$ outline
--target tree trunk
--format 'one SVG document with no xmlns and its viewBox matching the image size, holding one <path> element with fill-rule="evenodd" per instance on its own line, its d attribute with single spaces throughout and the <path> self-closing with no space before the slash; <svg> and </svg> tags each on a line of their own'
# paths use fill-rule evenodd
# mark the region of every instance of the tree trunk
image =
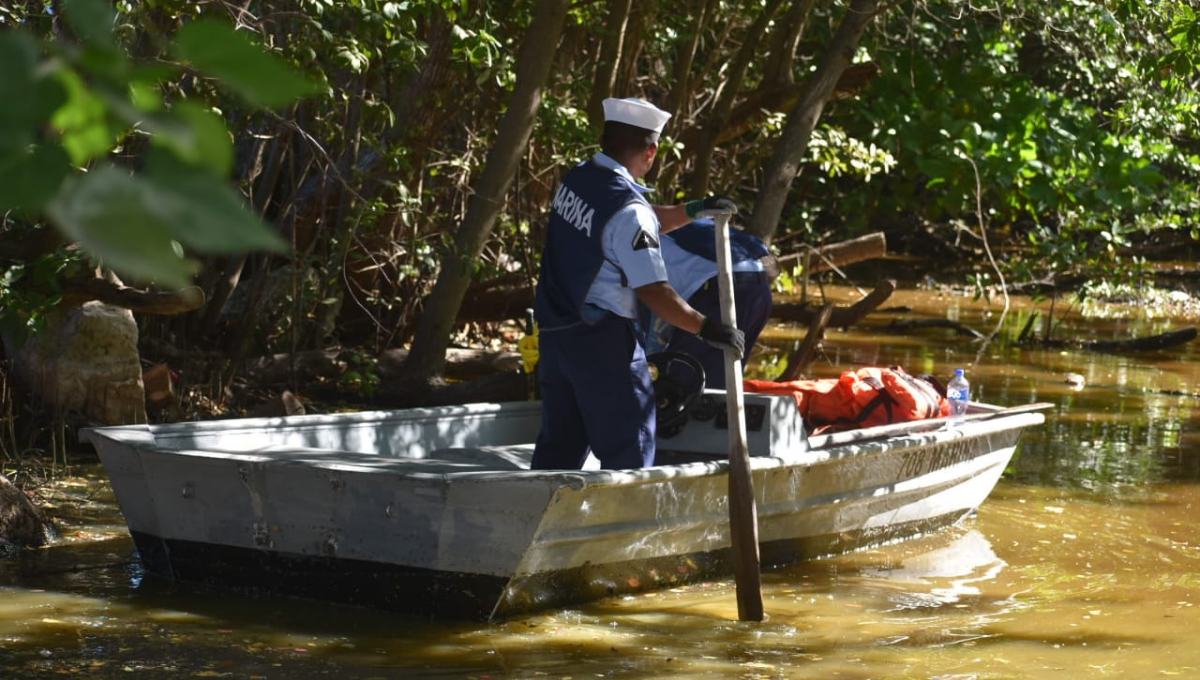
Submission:
<svg viewBox="0 0 1200 680">
<path fill-rule="evenodd" d="M 690 9 L 693 19 L 689 27 L 691 34 L 689 40 L 678 47 L 670 93 L 666 102 L 666 110 L 681 119 L 685 114 L 684 105 L 691 90 L 691 72 L 713 0 L 694 0 Z"/>
<path fill-rule="evenodd" d="M 721 91 L 711 114 L 705 124 L 701 143 L 696 150 L 695 164 L 690 185 L 692 194 L 699 197 L 707 195 L 711 179 L 712 158 L 720 132 L 728 121 L 750 65 L 766 28 L 777 12 L 782 0 L 769 0 L 743 38 L 741 47 L 729 69 L 729 76 L 721 87 Z"/>
<path fill-rule="evenodd" d="M 455 76 L 451 63 L 454 42 L 453 35 L 454 25 L 441 10 L 433 9 L 430 14 L 423 38 L 427 45 L 426 56 L 422 61 L 418 73 L 397 89 L 391 103 L 397 114 L 396 124 L 388 129 L 389 143 L 410 144 L 418 152 L 411 165 L 422 169 L 428 149 L 438 138 L 437 131 L 446 115 L 444 110 L 445 98 L 452 96 Z"/>
<path fill-rule="evenodd" d="M 697 140 L 704 131 L 691 120 L 696 88 L 706 82 L 708 73 L 716 68 L 716 56 L 722 52 L 721 47 L 728 39 L 731 23 L 721 21 L 719 34 L 711 37 L 704 47 L 710 57 L 697 66 L 695 62 L 706 29 L 717 10 L 720 0 L 696 0 L 696 4 L 692 9 L 694 19 L 690 26 L 692 36 L 690 44 L 685 52 L 679 55 L 667 100 L 669 110 L 674 117 L 669 129 L 675 141 L 680 142 L 688 135 Z M 660 155 L 661 160 L 655 163 L 646 177 L 647 181 L 661 188 L 664 196 L 675 198 L 675 185 L 677 178 L 686 171 L 686 162 L 669 160 L 665 155 Z M 689 145 L 685 144 L 681 148 L 688 149 Z"/>
<path fill-rule="evenodd" d="M 595 128 L 600 129 L 604 120 L 603 113 L 603 101 L 612 95 L 622 54 L 632 0 L 614 0 L 608 3 L 608 14 L 603 39 L 597 61 L 591 96 L 587 108 L 588 114 Z"/>
<path fill-rule="evenodd" d="M 265 218 L 276 192 L 286 159 L 291 152 L 291 132 L 281 123 L 276 123 L 269 144 L 259 144 L 257 165 L 262 166 L 265 160 L 265 166 L 259 173 L 248 173 L 251 187 L 250 201 L 256 213 Z M 247 254 L 243 253 L 229 258 L 221 275 L 214 278 L 203 314 L 198 314 L 191 322 L 191 331 L 195 334 L 207 334 L 216 326 L 239 283 L 247 260 Z"/>
<path fill-rule="evenodd" d="M 635 96 L 643 96 L 652 100 L 658 100 L 661 96 L 657 84 L 652 84 L 647 92 L 639 83 L 639 77 L 643 72 L 640 59 L 648 32 L 654 30 L 653 25 L 659 3 L 640 2 L 633 5 L 631 9 L 614 84 L 614 90 L 620 97 Z M 654 78 L 661 77 L 656 73 Z"/>
<path fill-rule="evenodd" d="M 726 124 L 719 132 L 716 142 L 717 147 L 761 128 L 769 113 L 787 113 L 793 110 L 805 91 L 805 85 L 790 84 L 769 87 L 743 94 L 743 99 L 731 113 Z M 830 99 L 837 100 L 857 96 L 874 79 L 879 76 L 879 66 L 872 62 L 861 62 L 849 66 L 841 75 Z M 703 130 L 694 127 L 681 131 L 676 140 L 687 149 L 699 145 Z"/>
<path fill-rule="evenodd" d="M 816 4 L 816 0 L 800 0 L 793 3 L 781 21 L 778 29 L 773 33 L 763 77 L 764 85 L 790 84 L 794 83 L 793 67 L 797 48 L 807 24 L 807 20 Z"/>
<path fill-rule="evenodd" d="M 566 15 L 568 0 L 541 0 L 518 61 L 516 84 L 478 184 L 470 200 L 466 215 L 456 235 L 453 250 L 446 255 L 433 290 L 425 304 L 424 313 L 419 322 L 405 370 L 405 378 L 419 382 L 429 382 L 442 376 L 446 351 L 454 322 L 471 279 L 472 270 L 493 227 L 532 131 L 543 88 L 547 80 Z"/>
<path fill-rule="evenodd" d="M 806 81 L 804 92 L 795 108 L 789 115 L 782 137 L 765 170 L 759 199 L 745 230 L 770 243 L 785 206 L 792 182 L 798 173 L 813 131 L 842 74 L 851 63 L 862 33 L 880 10 L 879 0 L 853 0 L 821 58 L 816 71 Z"/>
</svg>

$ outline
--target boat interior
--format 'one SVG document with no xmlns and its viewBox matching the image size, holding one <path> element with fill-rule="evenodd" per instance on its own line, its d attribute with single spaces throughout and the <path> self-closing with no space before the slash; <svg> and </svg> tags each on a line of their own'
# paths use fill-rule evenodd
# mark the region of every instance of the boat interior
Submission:
<svg viewBox="0 0 1200 680">
<path fill-rule="evenodd" d="M 451 472 L 528 470 L 541 420 L 541 402 L 486 403 L 402 410 L 210 421 L 106 429 L 106 436 L 135 441 L 141 447 L 216 456 L 230 455 L 283 462 L 310 463 L 335 452 L 339 465 L 378 468 L 405 468 L 412 472 L 443 474 Z M 706 390 L 687 406 L 685 419 L 677 417 L 658 433 L 658 466 L 728 459 L 729 441 L 725 391 Z M 748 447 L 751 457 L 801 453 L 808 447 L 805 427 L 793 398 L 771 395 L 745 394 Z M 599 462 L 591 456 L 583 469 L 599 469 Z"/>
</svg>

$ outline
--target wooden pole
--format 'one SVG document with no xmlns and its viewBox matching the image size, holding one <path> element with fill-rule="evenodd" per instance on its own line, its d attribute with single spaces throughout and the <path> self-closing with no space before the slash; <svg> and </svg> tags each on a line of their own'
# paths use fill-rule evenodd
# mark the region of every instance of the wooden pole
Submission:
<svg viewBox="0 0 1200 680">
<path fill-rule="evenodd" d="M 760 561 L 756 509 L 745 425 L 741 357 L 730 351 L 725 351 L 725 384 L 727 395 L 727 415 L 730 451 L 729 496 L 731 542 L 733 551 L 739 619 L 743 621 L 762 621 L 764 617 L 761 587 Z M 729 242 L 728 225 L 730 213 L 715 216 L 716 247 L 718 270 L 718 279 L 722 321 L 730 325 L 736 325 L 736 314 L 733 290 L 732 261 Z"/>
</svg>

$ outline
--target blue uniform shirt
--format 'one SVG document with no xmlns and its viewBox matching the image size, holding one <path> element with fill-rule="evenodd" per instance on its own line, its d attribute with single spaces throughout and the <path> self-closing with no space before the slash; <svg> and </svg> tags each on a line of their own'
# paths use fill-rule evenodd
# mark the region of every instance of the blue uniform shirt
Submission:
<svg viewBox="0 0 1200 680">
<path fill-rule="evenodd" d="M 706 283 L 717 276 L 715 237 L 715 225 L 712 219 L 698 219 L 664 236 L 661 242 L 661 255 L 666 264 L 669 283 L 683 299 L 689 301 Z M 735 274 L 745 272 L 764 272 L 764 267 L 760 259 L 769 254 L 769 250 L 761 240 L 745 232 L 733 228 L 729 229 L 732 270 Z M 647 354 L 666 350 L 675 331 L 674 327 L 655 315 L 649 314 L 644 321 L 647 333 Z"/>
<path fill-rule="evenodd" d="M 555 196 L 539 280 L 537 308 L 539 325 L 545 330 L 567 327 L 578 322 L 594 323 L 609 312 L 628 319 L 635 319 L 637 312 L 635 288 L 667 279 L 659 247 L 657 219 L 652 208 L 641 194 L 648 190 L 636 184 L 627 169 L 603 153 L 598 153 L 592 160 L 575 167 L 564 179 Z"/>
<path fill-rule="evenodd" d="M 605 229 L 602 244 L 605 260 L 585 299 L 587 305 L 612 312 L 627 319 L 637 318 L 637 300 L 633 289 L 649 284 L 667 280 L 667 273 L 660 248 L 658 219 L 649 203 L 642 201 L 628 204 L 612 217 Z M 612 170 L 637 186 L 627 169 L 603 153 L 597 153 L 593 159 L 596 164 Z M 585 308 L 585 316 L 590 313 Z"/>
</svg>

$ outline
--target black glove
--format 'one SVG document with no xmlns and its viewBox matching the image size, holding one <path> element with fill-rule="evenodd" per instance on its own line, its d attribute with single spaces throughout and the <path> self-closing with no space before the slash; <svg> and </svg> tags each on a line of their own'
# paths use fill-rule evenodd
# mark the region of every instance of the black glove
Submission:
<svg viewBox="0 0 1200 680">
<path fill-rule="evenodd" d="M 693 219 L 699 217 L 704 218 L 726 213 L 737 214 L 738 209 L 731 199 L 715 195 L 700 199 L 696 199 L 685 203 L 685 210 L 688 217 Z"/>
<path fill-rule="evenodd" d="M 722 350 L 735 352 L 739 358 L 743 357 L 745 346 L 745 333 L 734 326 L 725 324 L 712 318 L 706 317 L 697 335 L 709 345 Z"/>
</svg>

